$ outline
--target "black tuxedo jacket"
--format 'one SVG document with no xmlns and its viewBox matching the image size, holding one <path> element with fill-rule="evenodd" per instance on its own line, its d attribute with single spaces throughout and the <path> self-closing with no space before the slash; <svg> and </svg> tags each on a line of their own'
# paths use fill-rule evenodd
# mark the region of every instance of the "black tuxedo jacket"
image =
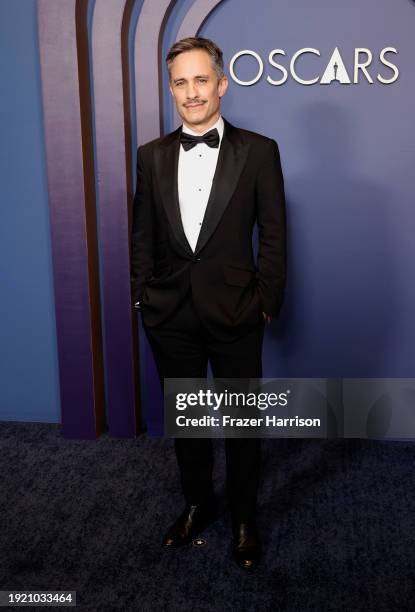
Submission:
<svg viewBox="0 0 415 612">
<path fill-rule="evenodd" d="M 139 147 L 137 153 L 137 186 L 134 198 L 131 240 L 131 290 L 133 304 L 139 300 L 144 324 L 150 327 L 158 326 L 176 309 L 190 288 L 195 306 L 202 321 L 216 338 L 231 341 L 259 323 L 263 318 L 262 311 L 276 317 L 282 303 L 286 274 L 286 239 L 284 186 L 278 146 L 274 140 L 253 132 L 235 127 L 224 119 L 224 131 L 209 199 L 195 251 L 189 245 L 182 226 L 178 195 L 178 164 L 181 127 L 164 137 L 158 138 Z M 255 221 L 258 226 L 258 257 L 255 263 L 252 245 L 252 234 Z"/>
</svg>

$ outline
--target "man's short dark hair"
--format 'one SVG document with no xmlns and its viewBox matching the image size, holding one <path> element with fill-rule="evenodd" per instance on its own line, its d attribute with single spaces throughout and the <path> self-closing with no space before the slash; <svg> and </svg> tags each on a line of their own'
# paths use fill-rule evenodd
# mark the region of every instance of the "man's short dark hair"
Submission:
<svg viewBox="0 0 415 612">
<path fill-rule="evenodd" d="M 170 49 L 166 57 L 166 61 L 169 73 L 169 78 L 171 78 L 171 65 L 176 56 L 182 53 L 196 49 L 203 49 L 210 55 L 213 67 L 217 74 L 219 80 L 224 74 L 224 66 L 222 50 L 211 40 L 203 37 L 187 37 L 176 42 Z"/>
</svg>

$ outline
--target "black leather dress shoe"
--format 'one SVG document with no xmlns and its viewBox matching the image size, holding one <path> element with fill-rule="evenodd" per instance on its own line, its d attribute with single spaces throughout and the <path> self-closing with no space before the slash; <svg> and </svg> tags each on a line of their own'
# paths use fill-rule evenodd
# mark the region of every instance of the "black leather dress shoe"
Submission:
<svg viewBox="0 0 415 612">
<path fill-rule="evenodd" d="M 234 525 L 233 528 L 234 539 L 232 552 L 235 560 L 240 567 L 247 569 L 252 569 L 258 565 L 261 553 L 261 545 L 254 522 L 250 522 L 246 523 L 239 523 Z"/>
<path fill-rule="evenodd" d="M 219 515 L 217 502 L 201 505 L 187 505 L 182 513 L 174 523 L 169 528 L 162 541 L 163 547 L 178 547 L 190 543 L 196 535 L 200 534 L 201 532 L 217 519 Z"/>
</svg>

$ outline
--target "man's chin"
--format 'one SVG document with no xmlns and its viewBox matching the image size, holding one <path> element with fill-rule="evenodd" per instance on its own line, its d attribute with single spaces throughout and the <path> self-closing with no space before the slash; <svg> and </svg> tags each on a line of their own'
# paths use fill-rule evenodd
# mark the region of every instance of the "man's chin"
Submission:
<svg viewBox="0 0 415 612">
<path fill-rule="evenodd" d="M 195 113 L 189 116 L 181 117 L 190 125 L 198 125 L 202 124 L 206 122 L 206 117 Z"/>
<path fill-rule="evenodd" d="M 189 117 L 188 120 L 189 123 L 192 123 L 196 125 L 204 123 L 206 121 L 205 117 L 202 117 L 199 116 L 195 117 Z"/>
</svg>

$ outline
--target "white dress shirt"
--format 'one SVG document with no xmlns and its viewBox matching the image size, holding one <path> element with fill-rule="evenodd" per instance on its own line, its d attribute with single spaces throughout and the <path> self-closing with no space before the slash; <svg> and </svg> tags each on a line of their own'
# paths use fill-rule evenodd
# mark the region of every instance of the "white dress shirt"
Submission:
<svg viewBox="0 0 415 612">
<path fill-rule="evenodd" d="M 190 246 L 194 252 L 197 242 L 210 193 L 224 130 L 224 122 L 221 115 L 217 122 L 202 133 L 195 132 L 183 123 L 182 127 L 183 131 L 196 136 L 200 136 L 216 127 L 219 134 L 219 145 L 216 149 L 204 143 L 198 143 L 186 152 L 181 144 L 180 147 L 178 169 L 178 192 L 181 217 L 184 231 Z M 141 302 L 136 302 L 135 307 L 139 308 Z"/>
<path fill-rule="evenodd" d="M 217 122 L 202 133 L 195 132 L 183 123 L 182 131 L 196 136 L 200 136 L 216 127 L 219 134 L 219 144 L 218 148 L 209 147 L 205 142 L 198 143 L 186 152 L 181 144 L 180 148 L 178 168 L 178 190 L 180 210 L 183 227 L 186 237 L 193 251 L 195 250 L 209 197 L 216 167 L 224 129 L 224 122 L 221 115 Z"/>
</svg>

